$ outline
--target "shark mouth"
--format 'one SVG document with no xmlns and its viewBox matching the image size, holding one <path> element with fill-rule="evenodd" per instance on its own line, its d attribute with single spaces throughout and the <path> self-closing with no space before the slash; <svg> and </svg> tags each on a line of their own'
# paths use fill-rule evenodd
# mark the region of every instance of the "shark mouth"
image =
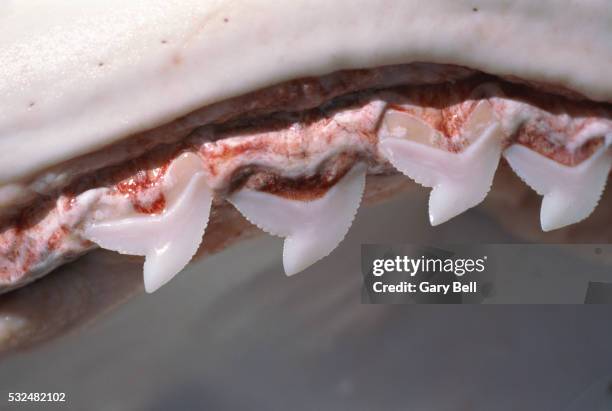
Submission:
<svg viewBox="0 0 612 411">
<path fill-rule="evenodd" d="M 400 173 L 431 190 L 428 216 L 432 225 L 441 224 L 482 202 L 490 190 L 499 161 L 504 159 L 522 180 L 542 197 L 541 228 L 548 232 L 586 219 L 598 204 L 612 166 L 612 108 L 608 103 L 594 102 L 562 88 L 501 78 L 454 66 L 415 64 L 344 72 L 286 83 L 205 108 L 161 127 L 62 165 L 51 174 L 38 175 L 27 187 L 1 186 L 4 216 L 0 232 L 0 282 L 4 290 L 18 287 L 95 247 L 145 257 L 144 278 L 146 291 L 155 291 L 183 269 L 197 251 L 214 208 L 227 200 L 248 220 L 266 232 L 284 238 L 283 264 L 287 275 L 295 274 L 331 253 L 344 238 L 358 212 L 366 184 L 366 175 L 386 175 Z"/>
</svg>

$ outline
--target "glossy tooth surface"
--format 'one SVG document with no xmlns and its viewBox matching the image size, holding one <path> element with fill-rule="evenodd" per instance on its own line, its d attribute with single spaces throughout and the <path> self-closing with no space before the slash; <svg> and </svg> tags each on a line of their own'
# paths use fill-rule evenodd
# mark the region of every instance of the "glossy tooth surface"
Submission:
<svg viewBox="0 0 612 411">
<path fill-rule="evenodd" d="M 612 164 L 612 154 L 608 148 L 611 142 L 609 137 L 605 144 L 589 158 L 578 165 L 572 167 L 563 165 L 521 145 L 516 144 L 505 150 L 504 155 L 514 172 L 539 194 L 543 196 L 540 214 L 541 227 L 545 231 L 551 231 L 580 221 L 588 217 L 596 207 L 603 192 Z"/>
<path fill-rule="evenodd" d="M 211 190 L 206 183 L 201 161 L 195 154 L 187 153 L 177 158 L 171 165 L 164 178 L 162 191 L 166 199 L 168 207 L 162 214 L 147 216 L 135 214 L 124 218 L 104 221 L 96 221 L 85 228 L 84 236 L 103 248 L 116 251 L 125 254 L 146 256 L 144 267 L 144 283 L 147 292 L 153 292 L 169 281 L 186 266 L 197 250 L 208 222 L 213 195 Z"/>
<path fill-rule="evenodd" d="M 273 235 L 284 237 L 283 263 L 286 274 L 291 275 L 298 273 L 331 253 L 344 238 L 348 232 L 361 201 L 364 192 L 366 169 L 365 165 L 359 164 L 355 166 L 322 197 L 312 201 L 304 201 L 288 199 L 276 195 L 249 189 L 240 190 L 230 196 L 229 201 L 251 222 L 263 230 Z"/>
<path fill-rule="evenodd" d="M 421 185 L 433 188 L 429 200 L 429 214 L 430 222 L 433 226 L 443 223 L 480 203 L 489 191 L 501 156 L 501 130 L 488 102 L 481 102 L 470 117 L 462 131 L 469 144 L 461 153 L 454 153 L 432 146 L 432 142 L 437 133 L 420 120 L 407 114 L 399 112 L 389 112 L 384 121 L 380 136 L 379 149 L 395 168 Z M 387 122 L 388 115 L 392 115 L 391 122 Z"/>
</svg>

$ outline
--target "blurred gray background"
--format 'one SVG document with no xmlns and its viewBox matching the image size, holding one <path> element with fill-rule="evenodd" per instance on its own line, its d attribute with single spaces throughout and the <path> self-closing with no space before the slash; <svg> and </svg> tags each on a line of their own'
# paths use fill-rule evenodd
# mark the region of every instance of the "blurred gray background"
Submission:
<svg viewBox="0 0 612 411">
<path fill-rule="evenodd" d="M 55 408 L 102 410 L 166 410 L 195 409 L 220 410 L 260 409 L 265 410 L 494 410 L 612 410 L 612 306 L 459 306 L 361 305 L 360 243 L 412 243 L 477 241 L 497 243 L 516 241 L 478 208 L 436 229 L 428 226 L 425 191 L 402 195 L 384 204 L 361 209 L 347 239 L 332 255 L 297 276 L 285 278 L 281 266 L 282 240 L 263 235 L 197 262 L 153 295 L 140 294 L 86 327 L 33 350 L 8 356 L 0 360 L 0 408 L 25 409 L 26 405 L 5 403 L 7 392 L 67 392 L 68 402 Z"/>
</svg>

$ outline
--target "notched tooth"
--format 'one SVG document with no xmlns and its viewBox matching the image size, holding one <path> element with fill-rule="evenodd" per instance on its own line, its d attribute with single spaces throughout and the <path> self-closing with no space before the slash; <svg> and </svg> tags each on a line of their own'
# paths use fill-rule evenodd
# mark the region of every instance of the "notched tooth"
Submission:
<svg viewBox="0 0 612 411">
<path fill-rule="evenodd" d="M 339 181 L 320 198 L 310 201 L 304 201 L 288 199 L 276 195 L 245 188 L 234 193 L 228 199 L 248 220 L 270 234 L 284 237 L 283 263 L 286 274 L 291 275 L 298 273 L 331 253 L 345 237 L 353 221 L 362 198 L 365 185 L 366 166 L 358 163 Z"/>
<path fill-rule="evenodd" d="M 607 138 L 605 144 L 596 151 L 593 155 L 576 166 L 565 166 L 526 147 L 516 144 L 505 150 L 504 155 L 514 172 L 543 198 L 540 214 L 541 227 L 545 231 L 551 231 L 583 220 L 591 214 L 599 202 L 612 166 L 612 154 L 609 149 L 611 140 Z"/>
<path fill-rule="evenodd" d="M 146 292 L 153 292 L 170 280 L 186 266 L 198 249 L 208 222 L 213 195 L 212 191 L 207 184 L 201 161 L 195 154 L 185 153 L 172 162 L 164 178 L 162 191 L 166 199 L 168 207 L 162 214 L 149 216 L 135 215 L 123 218 L 92 222 L 84 228 L 84 237 L 104 248 L 125 254 L 146 256 L 143 273 Z"/>
<path fill-rule="evenodd" d="M 434 147 L 430 144 L 421 144 L 422 137 L 417 136 L 416 141 L 408 131 L 403 138 L 398 138 L 396 133 L 388 133 L 389 128 L 386 124 L 387 116 L 393 115 L 393 124 L 416 124 L 415 118 L 408 114 L 398 111 L 386 113 L 379 135 L 379 151 L 395 168 L 421 185 L 433 188 L 429 201 L 429 217 L 432 225 L 438 225 L 475 206 L 483 200 L 490 189 L 501 154 L 502 146 L 502 134 L 497 120 L 488 101 L 481 101 L 468 120 L 463 130 L 464 136 L 470 144 L 461 153 L 453 153 Z M 405 116 L 401 123 L 395 116 Z M 415 130 L 414 126 L 406 130 Z M 418 133 L 424 134 L 421 130 L 417 129 Z"/>
</svg>

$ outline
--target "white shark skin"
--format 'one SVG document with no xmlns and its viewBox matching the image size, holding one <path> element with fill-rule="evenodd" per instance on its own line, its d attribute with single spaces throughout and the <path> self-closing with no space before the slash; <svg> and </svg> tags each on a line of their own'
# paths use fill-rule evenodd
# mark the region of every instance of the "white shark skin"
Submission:
<svg viewBox="0 0 612 411">
<path fill-rule="evenodd" d="M 184 154 L 174 161 L 166 174 L 167 190 L 164 190 L 170 207 L 161 214 L 152 216 L 132 215 L 121 218 L 94 222 L 85 227 L 83 236 L 103 248 L 125 254 L 146 256 L 144 267 L 144 280 L 146 292 L 152 293 L 170 280 L 187 265 L 199 247 L 208 222 L 213 196 L 212 190 L 208 187 L 200 159 L 194 154 Z"/>
<path fill-rule="evenodd" d="M 451 63 L 498 74 L 565 86 L 596 100 L 612 101 L 612 46 L 612 11 L 607 0 L 562 1 L 558 0 L 490 0 L 482 3 L 469 0 L 384 0 L 300 0 L 282 1 L 258 0 L 2 0 L 0 6 L 0 185 L 18 182 L 42 170 L 182 116 L 194 109 L 280 82 L 305 76 L 316 76 L 342 69 L 369 67 L 412 62 Z"/>
<path fill-rule="evenodd" d="M 542 230 L 547 231 L 558 229 L 585 219 L 591 214 L 598 204 L 605 187 L 612 165 L 612 153 L 609 148 L 612 143 L 612 136 L 608 136 L 604 145 L 586 160 L 576 166 L 571 167 L 560 164 L 524 146 L 517 144 L 511 146 L 504 151 L 504 156 L 516 174 L 543 198 L 540 214 L 540 219 Z"/>
<path fill-rule="evenodd" d="M 246 219 L 268 233 L 276 236 L 285 237 L 283 255 L 283 262 L 285 273 L 290 276 L 299 272 L 330 254 L 346 236 L 361 202 L 365 186 L 366 167 L 362 164 L 357 164 L 321 198 L 311 201 L 291 200 L 275 195 L 249 189 L 242 189 L 231 195 L 228 199 Z"/>
<path fill-rule="evenodd" d="M 380 136 L 379 149 L 382 155 L 398 170 L 423 186 L 433 188 L 429 200 L 429 221 L 434 226 L 441 224 L 482 202 L 490 190 L 502 151 L 502 134 L 499 122 L 494 120 L 460 153 L 452 153 L 425 143 L 394 137 L 383 132 Z"/>
</svg>

